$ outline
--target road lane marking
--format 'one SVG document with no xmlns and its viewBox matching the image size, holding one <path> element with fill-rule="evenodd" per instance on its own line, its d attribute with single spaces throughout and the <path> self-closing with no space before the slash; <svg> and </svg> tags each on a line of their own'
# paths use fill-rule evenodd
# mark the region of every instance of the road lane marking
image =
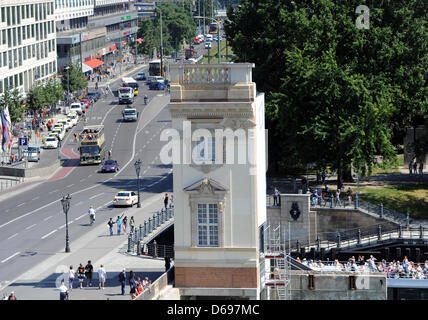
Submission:
<svg viewBox="0 0 428 320">
<path fill-rule="evenodd" d="M 8 238 L 8 240 L 12 239 L 13 238 L 19 234 L 17 233 L 13 235 Z"/>
<path fill-rule="evenodd" d="M 7 258 L 0 262 L 3 263 L 7 261 L 20 254 L 20 252 L 17 252 L 11 256 Z"/>
<path fill-rule="evenodd" d="M 96 195 L 95 195 L 89 198 L 89 199 L 93 199 L 105 193 L 101 193 Z"/>
<path fill-rule="evenodd" d="M 72 185 L 69 185 L 65 188 L 68 188 L 74 186 L 74 184 L 70 184 Z"/>
<path fill-rule="evenodd" d="M 53 217 L 54 216 L 50 216 L 46 218 L 43 220 L 46 221 Z"/>
<path fill-rule="evenodd" d="M 66 226 L 66 224 L 65 224 L 61 226 L 57 229 L 60 230 Z"/>
<path fill-rule="evenodd" d="M 26 202 L 22 203 L 16 206 L 17 207 L 19 207 L 26 204 L 24 203 Z"/>
<path fill-rule="evenodd" d="M 35 224 L 34 224 L 30 226 L 25 229 L 26 230 L 27 230 L 37 225 Z"/>
<path fill-rule="evenodd" d="M 57 229 L 56 229 L 51 232 L 42 237 L 41 239 L 44 239 L 51 235 L 57 231 L 59 230 Z"/>
<path fill-rule="evenodd" d="M 51 194 L 57 192 L 59 190 L 54 190 L 50 192 L 48 193 Z"/>
<path fill-rule="evenodd" d="M 40 198 L 40 196 L 34 198 L 30 201 L 32 201 L 36 200 Z"/>
</svg>

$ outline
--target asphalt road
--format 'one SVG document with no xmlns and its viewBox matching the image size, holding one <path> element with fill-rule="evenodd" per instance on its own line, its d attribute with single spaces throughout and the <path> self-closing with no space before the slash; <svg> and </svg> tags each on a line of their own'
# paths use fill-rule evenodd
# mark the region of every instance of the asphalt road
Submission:
<svg viewBox="0 0 428 320">
<path fill-rule="evenodd" d="M 142 161 L 140 178 L 142 192 L 141 197 L 142 202 L 155 193 L 172 190 L 172 166 L 161 165 L 159 158 L 159 152 L 164 143 L 160 141 L 159 136 L 163 129 L 170 127 L 169 111 L 165 107 L 170 99 L 161 91 L 150 91 L 141 81 L 139 93 L 133 105 L 139 112 L 139 120 L 135 122 L 122 122 L 121 110 L 126 106 L 117 104 L 117 98 L 110 96 L 99 101 L 87 111 L 88 124 L 104 124 L 105 128 L 106 150 L 111 149 L 113 158 L 118 161 L 120 168 L 118 173 L 103 174 L 98 172 L 100 166 L 79 166 L 77 144 L 73 140 L 73 133 L 82 129 L 83 125 L 81 122 L 68 133 L 61 150 L 62 154 L 74 158 L 65 162 L 65 167 L 61 169 L 48 180 L 27 191 L 18 194 L 0 202 L 0 285 L 6 281 L 11 281 L 30 268 L 57 252 L 63 251 L 65 247 L 65 219 L 60 200 L 64 194 L 72 195 L 71 205 L 68 217 L 70 239 L 75 239 L 92 230 L 86 214 L 91 203 L 97 210 L 95 225 L 107 223 L 109 217 L 114 217 L 129 209 L 113 208 L 111 204 L 114 196 L 119 190 L 136 190 L 137 183 L 134 163 L 139 157 Z M 142 102 L 145 93 L 149 96 L 150 102 L 147 106 Z M 113 90 L 121 84 L 117 81 L 110 86 Z M 162 207 L 162 200 L 160 196 L 158 207 Z M 132 208 L 126 215 L 132 215 Z"/>
</svg>

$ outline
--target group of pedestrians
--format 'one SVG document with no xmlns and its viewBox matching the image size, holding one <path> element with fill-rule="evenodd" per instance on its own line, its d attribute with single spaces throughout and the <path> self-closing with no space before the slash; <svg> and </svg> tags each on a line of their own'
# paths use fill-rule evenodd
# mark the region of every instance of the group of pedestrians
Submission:
<svg viewBox="0 0 428 320">
<path fill-rule="evenodd" d="M 149 280 L 147 276 L 145 279 L 141 280 L 141 278 L 136 276 L 132 270 L 131 270 L 128 277 L 128 281 L 130 288 L 130 294 L 132 299 L 135 299 L 137 297 L 146 290 L 146 289 L 151 290 L 151 280 Z M 123 295 L 125 294 L 126 280 L 127 278 L 125 269 L 123 269 L 121 273 L 119 275 L 119 280 L 121 284 L 121 294 Z"/>
<path fill-rule="evenodd" d="M 17 300 L 17 299 L 13 291 L 12 291 L 10 295 L 9 295 L 5 292 L 3 295 L 2 300 Z"/>
<path fill-rule="evenodd" d="M 61 282 L 61 286 L 59 288 L 60 296 L 60 300 L 68 300 L 68 296 L 70 291 L 72 291 L 73 287 L 74 280 L 77 278 L 79 282 L 79 288 L 83 290 L 83 284 L 86 279 L 86 287 L 91 287 L 92 285 L 93 272 L 94 268 L 90 260 L 89 260 L 85 268 L 81 262 L 76 272 L 71 265 L 68 272 L 68 288 L 65 284 L 64 278 Z M 101 264 L 97 271 L 98 277 L 98 289 L 104 290 L 104 286 L 107 278 L 107 273 L 105 269 L 103 264 Z"/>
<path fill-rule="evenodd" d="M 123 212 L 122 216 L 117 216 L 117 218 L 114 222 L 112 218 L 110 218 L 107 224 L 109 226 L 110 236 L 113 236 L 113 227 L 115 223 L 117 226 L 117 235 L 121 235 L 122 229 L 125 234 L 127 232 L 128 224 L 128 218 L 127 216 L 123 217 L 124 213 Z M 133 216 L 129 219 L 130 233 L 134 232 L 135 226 L 135 221 Z"/>
<path fill-rule="evenodd" d="M 169 204 L 169 208 L 173 208 L 174 207 L 174 203 L 173 196 L 172 194 L 169 198 L 168 193 L 165 193 L 163 200 L 164 198 L 164 206 L 166 210 L 168 207 L 168 202 Z"/>
<path fill-rule="evenodd" d="M 424 164 L 421 160 L 419 163 L 419 166 L 417 162 L 418 161 L 411 159 L 413 160 L 409 161 L 409 175 L 413 175 L 411 174 L 417 175 L 421 177 L 423 177 L 423 170 Z"/>
</svg>

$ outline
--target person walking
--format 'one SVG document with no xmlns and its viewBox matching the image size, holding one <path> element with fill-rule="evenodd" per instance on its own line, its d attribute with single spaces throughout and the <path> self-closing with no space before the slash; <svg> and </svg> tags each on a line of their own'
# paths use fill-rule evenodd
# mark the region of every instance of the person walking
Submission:
<svg viewBox="0 0 428 320">
<path fill-rule="evenodd" d="M 98 270 L 99 288 L 100 289 L 104 290 L 104 285 L 106 280 L 107 274 L 104 268 L 103 264 L 101 264 L 99 269 Z"/>
<path fill-rule="evenodd" d="M 90 259 L 85 267 L 85 274 L 87 282 L 86 286 L 92 286 L 92 281 L 93 265 L 92 266 Z"/>
<path fill-rule="evenodd" d="M 165 193 L 164 198 L 164 203 L 165 209 L 167 209 L 168 203 L 168 195 L 169 194 Z"/>
<path fill-rule="evenodd" d="M 111 219 L 113 218 L 110 218 L 110 219 L 107 224 L 108 224 L 110 233 L 110 236 L 113 236 L 113 226 L 115 222 Z"/>
<path fill-rule="evenodd" d="M 60 135 L 56 135 L 56 137 L 58 141 L 58 147 L 61 148 L 61 140 L 59 136 Z"/>
<path fill-rule="evenodd" d="M 123 229 L 125 234 L 126 234 L 127 228 L 128 219 L 126 215 L 123 219 Z"/>
<path fill-rule="evenodd" d="M 273 196 L 274 202 L 274 206 L 280 205 L 279 204 L 278 198 L 279 194 L 279 191 L 277 187 L 274 187 Z"/>
<path fill-rule="evenodd" d="M 132 233 L 134 232 L 135 224 L 134 218 L 135 217 L 131 216 L 130 221 L 130 226 L 131 230 L 129 231 Z"/>
<path fill-rule="evenodd" d="M 174 202 L 173 195 L 171 195 L 170 199 L 170 203 L 169 207 L 172 208 L 174 208 Z"/>
<path fill-rule="evenodd" d="M 75 276 L 75 271 L 73 270 L 73 266 L 70 266 L 70 269 L 68 273 L 69 284 L 69 288 L 71 291 L 73 287 L 73 283 Z"/>
<path fill-rule="evenodd" d="M 415 158 L 415 161 L 413 163 L 413 172 L 416 176 L 417 174 L 417 162 Z"/>
<path fill-rule="evenodd" d="M 410 160 L 409 163 L 408 168 L 409 166 L 409 175 L 412 175 L 413 162 L 412 164 L 413 160 Z"/>
<path fill-rule="evenodd" d="M 119 275 L 119 280 L 121 284 L 121 294 L 123 295 L 125 294 L 126 278 L 126 272 L 124 267 L 122 271 Z"/>
<path fill-rule="evenodd" d="M 336 192 L 336 206 L 341 205 L 340 196 L 341 191 L 340 190 L 342 189 L 338 188 Z"/>
<path fill-rule="evenodd" d="M 422 161 L 420 161 L 419 166 L 419 174 L 422 178 L 423 176 L 423 167 L 424 165 Z"/>
<path fill-rule="evenodd" d="M 74 136 L 74 141 L 77 142 L 78 142 L 78 138 L 77 140 L 78 136 L 78 135 L 75 131 Z"/>
<path fill-rule="evenodd" d="M 61 281 L 61 286 L 59 288 L 60 296 L 60 300 L 68 300 L 68 290 L 64 283 L 64 280 Z"/>
<path fill-rule="evenodd" d="M 130 294 L 132 298 L 136 291 L 137 281 L 136 283 L 134 272 L 131 270 L 129 274 L 128 283 L 129 281 L 130 290 Z"/>
<path fill-rule="evenodd" d="M 77 270 L 77 274 L 79 282 L 79 286 L 81 290 L 83 287 L 83 282 L 85 278 L 85 269 L 82 264 L 80 264 Z"/>
<path fill-rule="evenodd" d="M 117 216 L 116 222 L 115 222 L 117 225 L 117 235 L 120 235 L 121 234 L 122 222 L 122 218 L 124 214 L 123 212 L 122 216 Z"/>
</svg>

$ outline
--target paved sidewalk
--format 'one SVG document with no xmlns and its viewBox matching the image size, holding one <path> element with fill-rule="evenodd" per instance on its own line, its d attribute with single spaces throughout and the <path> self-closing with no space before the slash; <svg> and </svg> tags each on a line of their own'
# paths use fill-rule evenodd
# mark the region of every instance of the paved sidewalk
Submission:
<svg viewBox="0 0 428 320">
<path fill-rule="evenodd" d="M 107 223 L 108 219 L 104 215 L 98 214 L 93 230 L 82 237 L 70 242 L 71 253 L 59 252 L 49 252 L 43 253 L 49 257 L 0 289 L 0 293 L 14 291 L 19 300 L 59 300 L 59 292 L 56 288 L 60 285 L 61 279 L 66 278 L 65 284 L 68 285 L 68 279 L 64 272 L 68 272 L 70 264 L 75 271 L 81 262 L 85 266 L 89 259 L 94 267 L 93 283 L 91 287 L 86 287 L 86 281 L 83 289 L 79 289 L 77 277 L 74 282 L 74 288 L 70 294 L 70 300 L 131 300 L 127 283 L 124 297 L 120 293 L 120 284 L 118 280 L 118 273 L 125 267 L 128 275 L 131 269 L 140 277 L 148 277 L 153 282 L 165 271 L 164 259 L 156 259 L 127 253 L 127 235 L 116 236 L 116 229 L 114 237 L 109 235 Z M 131 208 L 124 214 L 129 217 L 133 215 L 137 225 L 147 219 L 162 206 L 160 202 L 160 195 L 156 194 L 143 202 L 141 208 Z M 107 275 L 105 290 L 99 290 L 97 271 L 101 263 L 104 265 Z"/>
</svg>

